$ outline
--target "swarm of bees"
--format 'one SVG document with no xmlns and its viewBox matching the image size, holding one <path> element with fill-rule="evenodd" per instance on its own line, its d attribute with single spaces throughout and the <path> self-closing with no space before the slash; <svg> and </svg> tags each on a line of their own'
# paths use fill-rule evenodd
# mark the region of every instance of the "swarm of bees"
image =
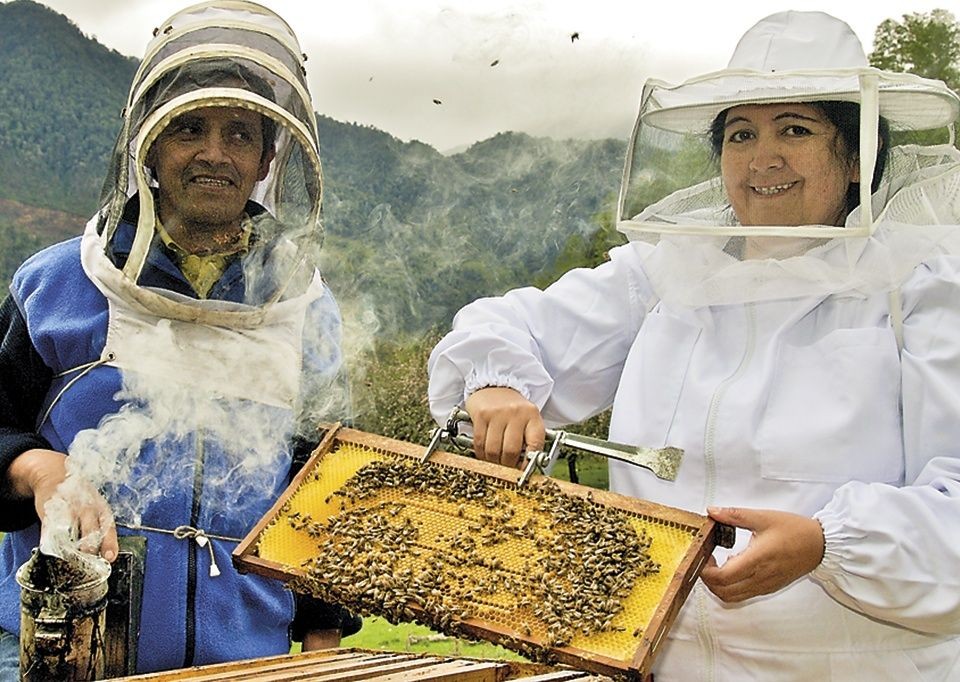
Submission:
<svg viewBox="0 0 960 682">
<path fill-rule="evenodd" d="M 294 529 L 307 533 L 316 543 L 316 552 L 304 563 L 305 576 L 292 582 L 293 589 L 340 603 L 364 615 L 379 615 L 393 622 L 417 621 L 450 635 L 466 636 L 462 623 L 474 618 L 505 624 L 517 633 L 517 641 L 500 642 L 541 660 L 551 660 L 547 649 L 563 646 L 577 636 L 626 630 L 614 622 L 636 581 L 661 570 L 650 554 L 651 537 L 628 522 L 625 513 L 563 492 L 547 478 L 520 488 L 460 468 L 391 458 L 366 464 L 325 502 L 338 502 L 339 512 L 319 521 L 297 511 L 281 514 Z M 632 636 L 642 636 L 639 627 Z"/>
</svg>

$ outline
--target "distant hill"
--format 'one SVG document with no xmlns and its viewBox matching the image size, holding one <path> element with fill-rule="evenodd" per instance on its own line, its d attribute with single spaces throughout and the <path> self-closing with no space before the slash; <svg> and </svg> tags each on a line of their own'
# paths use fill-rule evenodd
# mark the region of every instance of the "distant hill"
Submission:
<svg viewBox="0 0 960 682">
<path fill-rule="evenodd" d="M 373 299 L 382 325 L 391 330 L 415 331 L 438 323 L 446 324 L 463 303 L 533 281 L 535 274 L 549 268 L 571 235 L 586 236 L 598 229 L 597 213 L 612 209 L 625 147 L 618 141 L 558 141 L 505 132 L 449 157 L 420 142 L 404 143 L 372 128 L 345 125 L 320 116 L 321 150 L 325 179 L 325 271 L 331 282 Z"/>
<path fill-rule="evenodd" d="M 0 4 L 0 121 L 0 198 L 82 214 L 90 213 L 96 205 L 109 154 L 120 121 L 119 117 L 137 62 L 86 37 L 65 17 L 39 4 L 25 0 Z"/>
<path fill-rule="evenodd" d="M 537 273 L 549 269 L 569 238 L 584 238 L 598 228 L 597 214 L 611 210 L 626 144 L 619 141 L 559 141 L 506 132 L 447 157 L 421 142 L 403 142 L 373 127 L 340 122 L 321 115 L 318 119 L 324 172 L 325 274 L 339 296 L 370 308 L 382 330 L 416 332 L 432 325 L 447 325 L 454 311 L 469 300 L 532 281 Z M 29 0 L 0 5 L 0 139 L 0 273 L 7 280 L 18 260 L 37 247 L 76 232 L 94 210 L 120 120 L 119 114 L 138 63 L 87 38 L 65 17 Z"/>
</svg>

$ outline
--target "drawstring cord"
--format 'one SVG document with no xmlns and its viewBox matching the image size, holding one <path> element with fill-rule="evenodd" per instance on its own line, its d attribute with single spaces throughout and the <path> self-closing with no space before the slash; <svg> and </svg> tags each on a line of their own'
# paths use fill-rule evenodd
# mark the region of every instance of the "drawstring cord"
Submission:
<svg viewBox="0 0 960 682">
<path fill-rule="evenodd" d="M 111 352 L 104 357 L 95 361 L 88 363 L 66 370 L 55 375 L 54 378 L 61 378 L 73 372 L 80 371 L 80 373 L 68 382 L 56 395 L 50 403 L 37 424 L 37 431 L 44 424 L 50 415 L 54 407 L 67 390 L 68 390 L 79 380 L 95 368 L 113 361 L 115 358 L 115 354 Z"/>
<path fill-rule="evenodd" d="M 187 525 L 182 525 L 172 530 L 140 525 L 136 526 L 121 524 L 116 525 L 135 531 L 143 530 L 171 535 L 180 540 L 193 539 L 199 547 L 208 549 L 210 557 L 210 564 L 209 573 L 210 577 L 218 577 L 221 572 L 216 562 L 212 543 L 213 539 L 231 542 L 239 543 L 242 539 L 208 533 L 204 530 Z M 48 419 L 54 407 L 63 395 L 78 381 L 92 370 L 115 360 L 116 355 L 112 352 L 108 352 L 103 358 L 66 370 L 55 375 L 54 378 L 60 378 L 75 372 L 80 372 L 68 382 L 64 386 L 56 395 L 47 407 L 37 425 L 38 430 Z"/>
<path fill-rule="evenodd" d="M 156 532 L 171 535 L 180 540 L 194 540 L 199 547 L 205 547 L 209 550 L 210 560 L 209 577 L 218 577 L 221 573 L 216 563 L 212 543 L 213 539 L 238 543 L 242 539 L 208 533 L 202 529 L 195 528 L 188 525 L 182 525 L 171 531 L 166 529 L 147 526 L 131 526 L 123 524 L 117 524 L 134 531 L 142 530 Z"/>
<path fill-rule="evenodd" d="M 208 533 L 204 530 L 187 525 L 182 525 L 171 531 L 166 529 L 140 525 L 134 526 L 123 524 L 116 524 L 136 532 L 142 530 L 172 535 L 178 540 L 193 539 L 199 547 L 208 549 L 210 557 L 210 564 L 209 573 L 210 577 L 218 577 L 221 572 L 216 562 L 212 543 L 213 539 L 239 543 L 242 539 Z M 48 419 L 54 407 L 63 395 L 78 381 L 94 369 L 114 361 L 116 356 L 113 352 L 109 352 L 103 358 L 74 367 L 54 375 L 54 378 L 60 378 L 75 372 L 80 372 L 68 382 L 64 386 L 56 395 L 47 407 L 37 425 L 38 430 Z"/>
<path fill-rule="evenodd" d="M 178 539 L 193 539 L 200 548 L 207 547 L 210 555 L 210 564 L 209 573 L 210 577 L 216 577 L 220 575 L 220 571 L 216 563 L 212 544 L 209 540 L 204 530 L 185 525 L 180 525 L 173 532 L 174 537 Z"/>
</svg>

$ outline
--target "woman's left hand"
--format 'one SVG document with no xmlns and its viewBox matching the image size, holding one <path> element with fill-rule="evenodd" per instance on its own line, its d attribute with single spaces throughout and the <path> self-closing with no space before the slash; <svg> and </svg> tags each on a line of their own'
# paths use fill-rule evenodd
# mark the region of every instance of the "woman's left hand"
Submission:
<svg viewBox="0 0 960 682">
<path fill-rule="evenodd" d="M 715 521 L 753 531 L 747 547 L 742 553 L 732 556 L 720 567 L 712 556 L 700 576 L 708 589 L 725 602 L 739 602 L 757 596 L 776 592 L 815 569 L 821 561 L 824 553 L 824 538 L 822 528 L 816 519 L 781 511 L 738 508 L 710 508 L 707 513 Z"/>
</svg>

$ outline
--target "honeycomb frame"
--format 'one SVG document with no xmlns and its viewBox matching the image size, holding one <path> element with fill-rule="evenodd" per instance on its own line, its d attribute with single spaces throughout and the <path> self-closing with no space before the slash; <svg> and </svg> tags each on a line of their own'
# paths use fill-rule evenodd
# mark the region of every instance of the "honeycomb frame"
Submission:
<svg viewBox="0 0 960 682">
<path fill-rule="evenodd" d="M 535 474 L 522 489 L 517 490 L 518 470 L 442 451 L 432 454 L 427 467 L 442 467 L 453 476 L 481 477 L 485 493 L 468 500 L 439 497 L 426 485 L 415 491 L 384 486 L 361 499 L 354 498 L 354 474 L 375 461 L 391 467 L 419 467 L 424 447 L 331 424 L 318 448 L 282 495 L 233 552 L 236 568 L 281 580 L 297 591 L 309 591 L 322 598 L 338 601 L 365 614 L 381 615 L 393 621 L 417 621 L 452 635 L 494 642 L 539 661 L 560 663 L 618 678 L 640 679 L 649 672 L 665 635 L 715 545 L 728 545 L 724 527 L 705 516 Z M 622 519 L 648 542 L 651 572 L 631 577 L 630 589 L 621 593 L 612 615 L 592 630 L 565 627 L 566 637 L 557 637 L 555 616 L 544 616 L 540 602 L 551 599 L 562 605 L 569 602 L 575 616 L 586 610 L 577 599 L 583 585 L 536 567 L 551 559 L 543 553 L 542 538 L 556 536 L 556 500 Z M 393 522 L 393 533 L 403 535 L 401 558 L 391 552 L 392 570 L 413 591 L 396 595 L 394 608 L 384 602 L 356 601 L 357 589 L 336 582 L 318 541 L 343 551 L 344 534 L 335 531 L 344 514 L 356 513 L 377 522 L 381 533 Z M 369 565 L 382 563 L 380 542 L 357 542 L 354 537 L 351 556 Z M 458 564 L 463 571 L 456 584 L 422 582 L 428 572 L 450 576 Z M 456 556 L 465 538 L 473 544 L 471 564 Z M 394 591 L 396 582 L 388 575 L 369 590 L 388 583 Z M 509 516 L 494 517 L 491 510 L 511 509 Z M 552 491 L 547 499 L 526 489 Z M 579 564 L 585 555 L 577 554 L 569 563 Z M 490 584 L 487 594 L 472 588 Z M 539 590 L 546 586 L 531 600 L 531 586 Z M 432 591 L 437 599 L 418 597 Z M 525 536 L 519 530 L 533 527 Z M 541 616 L 530 615 L 539 607 Z"/>
</svg>

